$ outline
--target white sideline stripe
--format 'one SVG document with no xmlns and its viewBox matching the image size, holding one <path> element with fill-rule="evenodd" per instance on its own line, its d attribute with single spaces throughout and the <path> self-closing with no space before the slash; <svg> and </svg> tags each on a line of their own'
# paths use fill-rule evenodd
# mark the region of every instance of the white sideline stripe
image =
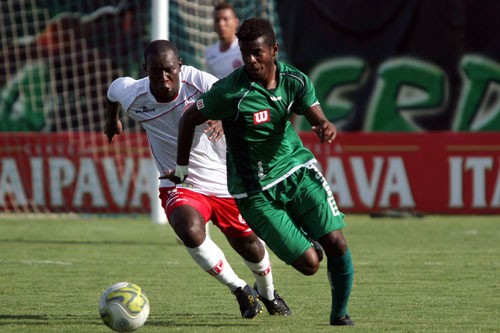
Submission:
<svg viewBox="0 0 500 333">
<path fill-rule="evenodd" d="M 9 219 L 37 219 L 41 220 L 46 219 L 69 219 L 69 218 L 73 219 L 82 218 L 86 214 L 70 213 L 27 213 L 21 212 L 17 213 L 7 212 L 3 212 L 0 216 L 0 220 Z M 100 215 L 96 214 L 95 216 L 97 217 Z M 91 216 L 91 214 L 88 215 Z"/>
<path fill-rule="evenodd" d="M 425 264 L 423 265 L 432 266 L 442 266 L 445 264 L 442 262 L 436 262 L 428 261 L 423 263 Z"/>
<path fill-rule="evenodd" d="M 39 264 L 58 265 L 72 265 L 72 263 L 70 262 L 57 261 L 47 260 L 22 260 L 21 263 L 28 264 Z"/>
</svg>

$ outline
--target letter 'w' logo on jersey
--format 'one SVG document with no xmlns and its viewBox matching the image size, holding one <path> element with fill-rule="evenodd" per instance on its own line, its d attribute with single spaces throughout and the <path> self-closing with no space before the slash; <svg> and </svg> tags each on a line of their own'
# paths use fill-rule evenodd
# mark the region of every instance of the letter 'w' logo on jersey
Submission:
<svg viewBox="0 0 500 333">
<path fill-rule="evenodd" d="M 257 112 L 253 114 L 254 125 L 256 125 L 270 121 L 270 110 L 268 109 L 264 110 L 262 110 Z"/>
</svg>

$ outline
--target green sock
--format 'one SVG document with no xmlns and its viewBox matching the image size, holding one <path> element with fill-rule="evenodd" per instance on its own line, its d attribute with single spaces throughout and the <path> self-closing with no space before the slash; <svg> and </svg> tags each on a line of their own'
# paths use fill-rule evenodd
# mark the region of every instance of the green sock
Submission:
<svg viewBox="0 0 500 333">
<path fill-rule="evenodd" d="M 327 268 L 328 270 L 328 276 L 332 290 L 332 301 L 331 320 L 348 314 L 348 302 L 352 288 L 354 270 L 350 252 L 348 248 L 344 256 L 328 258 Z"/>
</svg>

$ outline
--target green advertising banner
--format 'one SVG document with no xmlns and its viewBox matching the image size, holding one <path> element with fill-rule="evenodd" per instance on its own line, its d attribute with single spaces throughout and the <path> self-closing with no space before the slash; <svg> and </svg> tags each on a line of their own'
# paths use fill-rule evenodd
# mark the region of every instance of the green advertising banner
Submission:
<svg viewBox="0 0 500 333">
<path fill-rule="evenodd" d="M 476 132 L 500 130 L 500 42 L 498 38 L 500 2 L 469 0 L 443 1 L 395 0 L 382 1 L 349 1 L 341 0 L 323 1 L 312 0 L 308 1 L 278 1 L 278 8 L 285 49 L 290 63 L 309 73 L 316 87 L 319 99 L 328 117 L 340 129 L 348 131 L 383 132 L 414 132 L 437 131 Z M 303 122 L 296 122 L 297 128 L 306 131 L 310 127 Z"/>
</svg>

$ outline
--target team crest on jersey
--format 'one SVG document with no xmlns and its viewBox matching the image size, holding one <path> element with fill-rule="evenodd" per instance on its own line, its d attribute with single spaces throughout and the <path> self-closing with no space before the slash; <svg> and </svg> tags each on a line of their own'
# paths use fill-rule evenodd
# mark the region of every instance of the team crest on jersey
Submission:
<svg viewBox="0 0 500 333">
<path fill-rule="evenodd" d="M 204 108 L 205 107 L 204 104 L 203 99 L 199 99 L 196 103 L 197 109 L 199 110 Z"/>
<path fill-rule="evenodd" d="M 238 216 L 238 220 L 241 224 L 245 224 L 245 225 L 247 224 L 245 220 L 244 219 L 240 213 Z"/>
<path fill-rule="evenodd" d="M 236 59 L 234 60 L 233 61 L 232 66 L 234 69 L 238 68 L 243 65 L 243 62 L 241 60 L 237 59 Z"/>
<path fill-rule="evenodd" d="M 260 110 L 260 111 L 254 113 L 253 116 L 254 125 L 256 125 L 268 122 L 270 121 L 270 110 L 268 109 L 264 110 Z"/>
</svg>

